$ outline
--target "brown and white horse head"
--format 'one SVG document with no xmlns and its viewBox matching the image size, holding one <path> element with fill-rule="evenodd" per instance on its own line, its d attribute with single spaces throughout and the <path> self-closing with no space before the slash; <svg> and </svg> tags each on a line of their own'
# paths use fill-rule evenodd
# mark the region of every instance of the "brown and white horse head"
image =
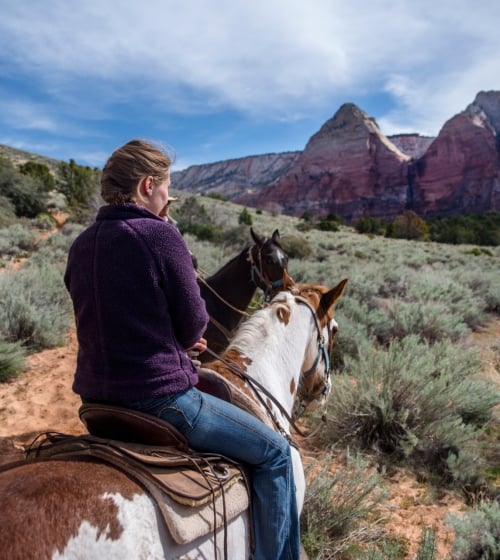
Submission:
<svg viewBox="0 0 500 560">
<path fill-rule="evenodd" d="M 314 315 L 316 323 L 316 346 L 311 344 L 305 357 L 293 413 L 295 418 L 300 417 L 307 407 L 315 409 L 324 408 L 331 391 L 330 370 L 331 372 L 330 358 L 336 333 L 339 328 L 333 313 L 335 305 L 343 294 L 348 280 L 344 279 L 336 286 L 330 289 L 322 285 L 308 284 L 297 285 L 294 291 L 298 300 L 309 306 Z"/>
<path fill-rule="evenodd" d="M 258 234 L 250 227 L 251 235 L 254 241 L 254 245 L 249 250 L 249 259 L 252 263 L 251 276 L 255 285 L 264 291 L 267 300 L 269 300 L 277 293 L 282 290 L 290 290 L 295 284 L 288 272 L 288 255 L 284 250 L 280 242 L 280 235 L 277 228 L 273 233 L 271 238 L 267 238 Z"/>
</svg>

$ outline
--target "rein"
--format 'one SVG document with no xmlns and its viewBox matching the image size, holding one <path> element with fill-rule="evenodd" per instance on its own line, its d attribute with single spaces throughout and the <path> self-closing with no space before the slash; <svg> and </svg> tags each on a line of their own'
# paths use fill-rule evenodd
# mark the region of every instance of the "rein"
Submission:
<svg viewBox="0 0 500 560">
<path fill-rule="evenodd" d="M 217 291 L 213 289 L 201 275 L 198 275 L 198 277 L 199 281 L 203 283 L 218 299 L 228 307 L 234 311 L 241 314 L 243 316 L 249 318 L 250 314 L 243 310 L 241 310 L 237 308 L 231 304 L 220 295 Z M 229 337 L 229 332 L 228 335 Z"/>
<path fill-rule="evenodd" d="M 206 351 L 213 357 L 220 361 L 250 385 L 255 394 L 273 422 L 277 430 L 281 433 L 289 440 L 291 444 L 296 445 L 291 438 L 279 425 L 271 409 L 261 394 L 262 393 L 271 401 L 272 401 L 296 432 L 303 437 L 307 438 L 311 437 L 317 433 L 321 427 L 320 425 L 306 434 L 294 421 L 301 415 L 296 414 L 294 419 L 278 400 L 261 384 L 233 363 L 230 362 L 207 347 Z M 311 305 L 306 299 L 299 296 L 295 296 L 296 302 L 307 306 L 313 315 L 318 335 L 318 354 L 313 364 L 306 372 L 302 372 L 301 377 L 307 376 L 311 374 L 316 370 L 321 358 L 325 359 L 327 381 L 322 391 L 322 394 L 329 390 L 330 382 L 329 378 L 330 370 L 330 361 L 325 346 L 318 318 L 314 310 Z M 306 405 L 302 405 L 302 411 L 306 409 Z M 325 421 L 324 414 L 321 420 Z"/>
<path fill-rule="evenodd" d="M 249 384 L 253 390 L 255 395 L 263 406 L 271 419 L 276 428 L 277 431 L 281 433 L 292 443 L 296 446 L 295 442 L 284 431 L 279 425 L 272 411 L 265 400 L 263 398 L 261 394 L 262 393 L 275 404 L 280 411 L 300 436 L 309 437 L 309 434 L 304 433 L 299 426 L 298 427 L 293 419 L 279 401 L 262 385 L 233 363 L 227 360 L 207 347 L 205 351 L 228 367 L 232 371 Z"/>
<path fill-rule="evenodd" d="M 299 296 L 294 297 L 298 303 L 302 303 L 309 307 L 313 315 L 315 321 L 318 337 L 318 352 L 314 361 L 311 367 L 305 371 L 302 372 L 301 379 L 297 393 L 299 400 L 298 406 L 294 414 L 294 418 L 299 418 L 307 408 L 307 405 L 311 400 L 308 392 L 304 390 L 304 385 L 303 380 L 306 378 L 316 370 L 321 360 L 323 360 L 325 365 L 325 374 L 326 380 L 322 389 L 320 395 L 327 395 L 331 387 L 331 382 L 330 378 L 331 368 L 330 358 L 328 349 L 321 331 L 321 327 L 317 316 L 312 307 L 306 299 Z M 303 404 L 303 400 L 308 400 L 307 404 Z M 326 416 L 323 416 L 323 420 L 325 420 Z"/>
<path fill-rule="evenodd" d="M 275 281 L 270 281 L 265 275 L 262 260 L 262 247 L 258 251 L 258 267 L 253 257 L 253 249 L 258 245 L 253 245 L 248 249 L 247 258 L 250 263 L 250 277 L 256 288 L 261 288 L 264 293 L 264 301 L 269 302 L 274 290 L 283 286 L 284 282 L 283 278 Z M 217 297 L 223 304 L 243 317 L 248 318 L 251 316 L 249 313 L 234 306 L 224 298 L 213 288 L 208 283 L 202 275 L 198 273 L 197 277 L 200 282 L 211 291 L 213 295 Z M 222 334 L 229 343 L 233 335 L 218 321 L 214 317 L 210 316 L 210 321 Z"/>
</svg>

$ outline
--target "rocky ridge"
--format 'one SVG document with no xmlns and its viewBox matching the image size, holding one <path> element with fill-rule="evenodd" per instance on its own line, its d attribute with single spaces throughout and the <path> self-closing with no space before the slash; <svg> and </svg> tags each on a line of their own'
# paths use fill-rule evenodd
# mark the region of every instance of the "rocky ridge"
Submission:
<svg viewBox="0 0 500 560">
<path fill-rule="evenodd" d="M 250 157 L 196 166 L 172 174 L 173 183 L 177 189 L 197 193 L 218 193 L 237 203 L 298 216 L 309 210 L 320 217 L 335 213 L 352 222 L 365 215 L 389 220 L 406 210 L 412 210 L 425 217 L 500 210 L 500 91 L 479 92 L 466 109 L 446 122 L 436 138 L 410 134 L 385 136 L 374 119 L 354 104 L 346 103 L 311 137 L 303 151 Z"/>
</svg>

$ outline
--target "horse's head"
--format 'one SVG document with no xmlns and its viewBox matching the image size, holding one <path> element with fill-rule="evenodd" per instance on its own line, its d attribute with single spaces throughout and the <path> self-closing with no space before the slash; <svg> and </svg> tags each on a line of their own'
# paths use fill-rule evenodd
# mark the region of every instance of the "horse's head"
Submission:
<svg viewBox="0 0 500 560">
<path fill-rule="evenodd" d="M 330 358 L 335 336 L 338 330 L 338 325 L 333 316 L 334 306 L 343 294 L 348 279 L 344 279 L 338 285 L 331 289 L 324 286 L 311 284 L 303 284 L 295 287 L 296 300 L 309 308 L 316 324 L 316 330 L 306 353 L 304 361 L 293 413 L 294 417 L 298 418 L 308 406 L 315 408 L 324 407 L 331 390 L 330 371 Z"/>
<path fill-rule="evenodd" d="M 267 300 L 273 297 L 278 291 L 290 289 L 295 285 L 288 273 L 288 256 L 280 244 L 280 235 L 278 230 L 275 230 L 271 238 L 266 238 L 257 234 L 252 228 L 250 228 L 251 234 L 255 244 L 249 249 L 249 259 L 252 264 L 251 271 L 251 277 L 256 286 L 263 290 Z"/>
</svg>

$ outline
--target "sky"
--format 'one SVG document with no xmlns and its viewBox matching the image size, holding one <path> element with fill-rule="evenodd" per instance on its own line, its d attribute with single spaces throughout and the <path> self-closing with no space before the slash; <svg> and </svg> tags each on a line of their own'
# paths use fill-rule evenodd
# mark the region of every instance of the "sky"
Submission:
<svg viewBox="0 0 500 560">
<path fill-rule="evenodd" d="M 354 103 L 376 120 L 384 135 L 414 132 L 435 137 L 446 121 L 466 108 L 480 91 L 500 90 L 500 0 L 46 0 L 0 0 L 0 144 L 61 160 L 101 168 L 113 150 L 136 137 L 160 144 L 175 156 L 174 171 L 194 165 L 262 154 L 303 150 L 311 136 L 346 103 Z"/>
</svg>

